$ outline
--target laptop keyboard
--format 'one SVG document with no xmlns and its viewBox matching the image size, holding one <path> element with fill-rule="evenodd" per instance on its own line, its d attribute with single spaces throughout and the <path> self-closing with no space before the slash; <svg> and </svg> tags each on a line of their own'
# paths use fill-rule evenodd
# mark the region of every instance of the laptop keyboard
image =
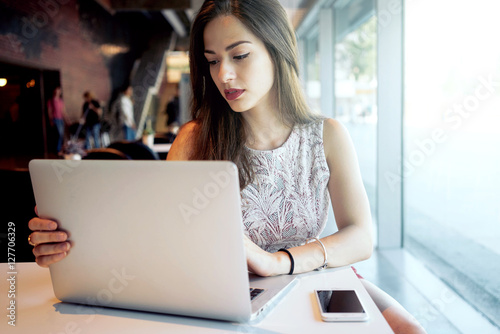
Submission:
<svg viewBox="0 0 500 334">
<path fill-rule="evenodd" d="M 259 295 L 264 291 L 264 289 L 256 288 L 251 288 L 249 289 L 250 293 L 250 296 L 252 301 Z"/>
</svg>

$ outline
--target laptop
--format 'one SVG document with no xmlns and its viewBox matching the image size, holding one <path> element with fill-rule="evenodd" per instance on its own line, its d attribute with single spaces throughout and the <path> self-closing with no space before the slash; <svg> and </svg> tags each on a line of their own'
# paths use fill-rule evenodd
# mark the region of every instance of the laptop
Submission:
<svg viewBox="0 0 500 334">
<path fill-rule="evenodd" d="M 273 306 L 296 284 L 295 277 L 288 275 L 266 278 L 250 276 L 247 269 L 244 245 L 237 168 L 233 163 L 224 161 L 131 161 L 109 160 L 31 160 L 29 167 L 39 217 L 51 218 L 59 222 L 60 228 L 68 232 L 72 247 L 66 258 L 50 266 L 50 272 L 55 295 L 60 301 L 239 322 L 258 321 L 266 308 Z"/>
</svg>

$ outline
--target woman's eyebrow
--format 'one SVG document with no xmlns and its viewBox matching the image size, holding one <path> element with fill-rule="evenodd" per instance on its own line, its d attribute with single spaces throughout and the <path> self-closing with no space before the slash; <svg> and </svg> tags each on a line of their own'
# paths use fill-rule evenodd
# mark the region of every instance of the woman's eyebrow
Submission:
<svg viewBox="0 0 500 334">
<path fill-rule="evenodd" d="M 225 50 L 226 51 L 231 51 L 229 50 L 233 49 L 239 45 L 246 43 L 253 44 L 249 41 L 240 41 L 233 43 L 226 47 Z M 215 54 L 215 52 L 211 50 L 205 50 L 204 53 L 213 54 Z"/>
</svg>

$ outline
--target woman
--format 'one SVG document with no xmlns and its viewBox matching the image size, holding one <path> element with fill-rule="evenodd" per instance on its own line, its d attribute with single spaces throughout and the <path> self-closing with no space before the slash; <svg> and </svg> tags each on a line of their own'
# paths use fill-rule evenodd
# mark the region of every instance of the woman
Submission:
<svg viewBox="0 0 500 334">
<path fill-rule="evenodd" d="M 194 22 L 191 34 L 190 64 L 193 95 L 192 111 L 194 120 L 182 127 L 168 155 L 168 160 L 204 159 L 209 160 L 232 160 L 239 167 L 243 220 L 246 233 L 245 241 L 248 269 L 261 276 L 303 273 L 326 266 L 333 267 L 347 265 L 368 258 L 372 251 L 371 215 L 352 143 L 344 127 L 334 120 L 325 119 L 310 112 L 300 89 L 295 38 L 284 11 L 277 0 L 228 0 L 222 1 L 206 0 Z M 418 333 L 425 332 L 397 302 L 372 284 L 361 279 L 370 294 L 395 332 L 402 333 Z M 64 258 L 69 247 L 64 234 L 33 232 L 31 239 L 35 244 L 42 242 L 57 242 L 53 245 L 37 245 L 34 250 L 38 263 L 44 266 Z M 331 201 L 339 231 L 320 240 L 316 239 L 326 224 L 328 206 Z M 30 223 L 31 229 L 56 230 L 57 223 L 35 218 Z"/>
<path fill-rule="evenodd" d="M 62 98 L 62 92 L 61 87 L 56 87 L 53 92 L 52 98 L 47 102 L 47 106 L 49 119 L 51 126 L 55 126 L 58 133 L 57 152 L 61 151 L 64 140 L 65 126 L 68 122 L 67 121 L 64 102 Z"/>
</svg>

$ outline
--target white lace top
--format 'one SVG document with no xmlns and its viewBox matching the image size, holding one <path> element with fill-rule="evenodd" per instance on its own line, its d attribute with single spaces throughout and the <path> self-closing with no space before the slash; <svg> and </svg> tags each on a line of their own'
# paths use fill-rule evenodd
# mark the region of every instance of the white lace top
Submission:
<svg viewBox="0 0 500 334">
<path fill-rule="evenodd" d="M 245 232 L 251 240 L 263 249 L 270 252 L 275 252 L 281 248 L 288 248 L 301 245 L 309 238 L 319 236 L 326 224 L 330 199 L 327 186 L 330 174 L 325 156 L 323 142 L 323 119 L 309 124 L 295 126 L 286 142 L 277 149 L 266 151 L 261 151 L 245 148 L 250 151 L 251 163 L 255 172 L 255 180 L 241 192 L 242 200 L 242 213 Z"/>
</svg>

